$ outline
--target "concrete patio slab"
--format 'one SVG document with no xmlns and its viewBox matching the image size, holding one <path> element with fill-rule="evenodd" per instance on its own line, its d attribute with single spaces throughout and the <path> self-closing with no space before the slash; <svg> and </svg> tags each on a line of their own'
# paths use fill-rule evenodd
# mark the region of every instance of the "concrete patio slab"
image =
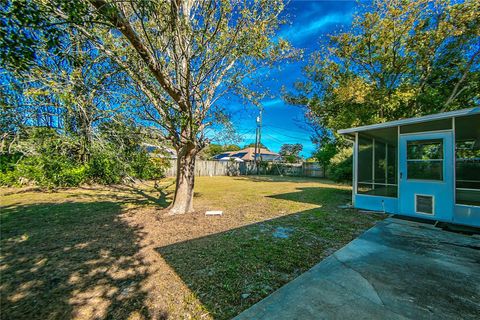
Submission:
<svg viewBox="0 0 480 320">
<path fill-rule="evenodd" d="M 444 231 L 427 224 L 390 218 L 378 224 L 347 245 L 294 280 L 236 317 L 237 320 L 250 319 L 429 319 L 480 319 L 480 238 Z"/>
</svg>

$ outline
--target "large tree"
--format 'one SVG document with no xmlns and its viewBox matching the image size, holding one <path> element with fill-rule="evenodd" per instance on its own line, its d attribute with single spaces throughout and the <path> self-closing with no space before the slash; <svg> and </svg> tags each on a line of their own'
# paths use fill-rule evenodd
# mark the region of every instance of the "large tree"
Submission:
<svg viewBox="0 0 480 320">
<path fill-rule="evenodd" d="M 125 71 L 148 101 L 141 115 L 159 127 L 165 139 L 169 139 L 178 153 L 175 197 L 170 209 L 171 214 L 193 212 L 194 169 L 196 156 L 208 142 L 204 130 L 216 121 L 225 119 L 222 109 L 218 104 L 219 98 L 231 91 L 248 92 L 242 83 L 251 83 L 250 74 L 260 68 L 264 68 L 281 57 L 285 57 L 290 51 L 288 43 L 273 37 L 280 22 L 279 15 L 284 6 L 281 0 L 259 1 L 210 0 L 198 1 L 125 1 L 87 0 L 75 2 L 57 0 L 49 1 L 22 1 L 21 9 L 18 5 L 14 13 L 31 12 L 34 22 L 44 30 L 54 25 L 69 25 L 88 39 L 91 44 Z M 24 18 L 18 18 L 19 24 L 23 23 Z M 45 12 L 39 19 L 38 12 Z"/>
<path fill-rule="evenodd" d="M 324 39 L 323 47 L 312 55 L 311 62 L 305 69 L 306 81 L 296 84 L 296 90 L 285 95 L 289 102 L 305 106 L 307 117 L 317 128 L 323 128 L 318 132 L 321 136 L 317 141 L 328 143 L 332 139 L 331 131 L 343 128 L 456 109 L 478 106 L 480 95 L 480 2 L 473 0 L 462 1 L 426 0 L 403 1 L 399 0 L 387 1 L 381 0 L 361 8 L 354 18 L 351 29 Z"/>
<path fill-rule="evenodd" d="M 124 104 L 123 100 L 130 87 L 125 78 L 122 71 L 118 68 L 104 55 L 97 53 L 95 48 L 82 38 L 71 34 L 68 42 L 63 43 L 63 53 L 53 54 L 44 49 L 42 54 L 37 53 L 36 63 L 26 71 L 20 71 L 19 75 L 24 83 L 24 95 L 34 107 L 37 115 L 41 116 L 46 115 L 49 119 L 55 114 L 54 127 L 79 138 L 80 148 L 79 152 L 80 160 L 84 163 L 89 162 L 93 141 L 96 135 L 95 128 L 103 121 L 107 119 L 112 120 Z M 131 101 L 125 101 L 131 107 Z M 36 124 L 42 126 L 41 122 Z"/>
</svg>

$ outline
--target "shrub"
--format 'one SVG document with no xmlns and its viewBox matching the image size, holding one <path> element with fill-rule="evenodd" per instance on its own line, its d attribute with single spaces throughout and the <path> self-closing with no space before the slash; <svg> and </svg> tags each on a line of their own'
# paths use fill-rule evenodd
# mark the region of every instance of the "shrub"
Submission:
<svg viewBox="0 0 480 320">
<path fill-rule="evenodd" d="M 89 162 L 87 175 L 91 181 L 96 182 L 102 184 L 113 184 L 121 182 L 125 175 L 124 165 L 120 159 L 110 152 L 95 152 L 92 156 Z"/>
<path fill-rule="evenodd" d="M 4 172 L 0 171 L 0 186 L 15 186 L 17 185 L 18 177 L 17 172 L 14 170 Z"/>
<path fill-rule="evenodd" d="M 331 179 L 338 182 L 352 182 L 352 167 L 353 157 L 352 152 L 353 154 L 352 148 L 342 148 L 331 158 L 329 167 L 327 172 L 327 176 Z"/>
<path fill-rule="evenodd" d="M 32 182 L 39 186 L 48 187 L 72 187 L 77 186 L 85 182 L 87 177 L 85 173 L 86 171 L 86 166 L 78 165 L 64 156 L 58 155 L 47 156 L 41 155 L 39 156 L 32 156 L 24 159 L 18 163 L 16 168 L 17 184 L 24 184 L 27 182 Z"/>
<path fill-rule="evenodd" d="M 332 158 L 338 153 L 337 146 L 335 142 L 328 142 L 324 144 L 314 153 L 313 157 L 321 164 L 323 168 L 328 168 L 330 166 Z"/>
<path fill-rule="evenodd" d="M 16 164 L 21 158 L 21 153 L 15 153 L 13 154 L 0 154 L 0 185 L 7 186 L 15 186 L 18 179 L 18 175 L 15 169 Z"/>
<path fill-rule="evenodd" d="M 78 186 L 86 182 L 88 178 L 87 174 L 88 170 L 88 166 L 84 165 L 79 165 L 81 166 L 77 166 L 69 168 L 64 168 L 61 172 L 59 176 L 58 182 L 60 186 L 71 187 Z"/>
<path fill-rule="evenodd" d="M 44 187 L 74 187 L 87 182 L 93 182 L 101 184 L 113 184 L 120 183 L 127 177 L 142 179 L 157 179 L 163 177 L 166 169 L 171 164 L 168 160 L 159 156 L 150 156 L 145 148 L 138 145 L 138 138 L 133 138 L 126 134 L 124 138 L 121 133 L 113 139 L 105 139 L 95 142 L 88 148 L 89 156 L 87 162 L 83 155 L 79 136 L 58 133 L 54 128 L 26 128 L 21 135 L 21 141 L 16 144 L 16 153 L 0 155 L 0 185 L 11 186 L 19 186 L 27 184 L 33 184 Z"/>
<path fill-rule="evenodd" d="M 33 156 L 29 157 L 26 157 L 21 160 L 17 164 L 15 168 L 15 174 L 17 178 L 16 185 L 23 185 L 29 183 L 34 183 L 40 186 L 49 186 L 48 177 L 53 175 L 50 173 L 46 173 L 43 169 L 43 164 L 41 160 L 38 156 Z M 50 183 L 50 185 L 54 185 L 54 183 Z"/>
<path fill-rule="evenodd" d="M 170 162 L 168 159 L 155 157 L 151 157 L 147 155 L 147 158 L 141 171 L 137 171 L 137 177 L 141 179 L 148 179 L 146 180 L 159 179 L 164 178 L 166 170 L 170 167 Z"/>
<path fill-rule="evenodd" d="M 153 153 L 151 157 L 144 148 L 140 148 L 131 156 L 130 163 L 130 175 L 139 179 L 143 179 L 147 180 L 164 178 L 165 174 L 165 170 L 170 166 L 170 162 L 166 159 L 162 157 L 160 153 Z"/>
<path fill-rule="evenodd" d="M 11 154 L 0 154 L 0 171 L 1 173 L 5 173 L 8 171 L 13 171 L 15 168 L 16 163 L 22 158 L 22 154 L 20 153 L 15 153 Z"/>
</svg>

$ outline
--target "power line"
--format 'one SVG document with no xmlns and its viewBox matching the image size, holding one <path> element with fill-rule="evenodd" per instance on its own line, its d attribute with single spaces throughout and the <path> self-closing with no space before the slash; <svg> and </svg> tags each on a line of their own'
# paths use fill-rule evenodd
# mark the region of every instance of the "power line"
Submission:
<svg viewBox="0 0 480 320">
<path fill-rule="evenodd" d="M 283 132 L 287 131 L 291 131 L 291 129 L 282 129 L 274 127 L 269 127 L 269 129 L 279 134 L 289 136 L 294 138 L 298 138 L 302 139 L 305 138 L 305 135 L 301 135 L 303 134 L 299 133 L 299 136 L 295 136 L 295 134 L 286 134 Z"/>
<path fill-rule="evenodd" d="M 285 144 L 284 143 L 284 141 L 281 141 L 274 137 L 266 133 L 264 134 L 269 137 L 275 141 L 279 143 Z"/>
<path fill-rule="evenodd" d="M 280 126 L 269 124 L 264 124 L 264 127 L 268 127 L 275 128 L 283 130 L 291 130 L 291 128 L 280 127 Z M 312 133 L 312 131 L 310 130 L 304 129 L 298 126 L 296 127 L 301 130 L 298 130 L 306 133 Z"/>
<path fill-rule="evenodd" d="M 274 131 L 276 134 L 293 139 L 295 139 L 299 141 L 307 141 L 311 142 L 311 139 L 310 138 L 302 137 L 297 137 L 285 134 L 276 130 L 271 130 Z"/>
</svg>

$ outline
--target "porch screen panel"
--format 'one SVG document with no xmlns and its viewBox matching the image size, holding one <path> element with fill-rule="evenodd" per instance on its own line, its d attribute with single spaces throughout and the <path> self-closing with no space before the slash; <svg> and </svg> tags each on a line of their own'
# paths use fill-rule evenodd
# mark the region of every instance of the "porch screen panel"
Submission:
<svg viewBox="0 0 480 320">
<path fill-rule="evenodd" d="M 374 164 L 375 172 L 375 183 L 386 183 L 386 168 L 387 162 L 386 164 L 387 156 L 387 144 L 377 139 L 375 145 L 375 160 Z"/>
<path fill-rule="evenodd" d="M 372 145 L 373 140 L 371 138 L 359 136 L 358 161 L 359 168 L 358 175 L 359 181 L 366 183 L 373 183 L 372 169 L 373 167 L 373 143 Z"/>
<path fill-rule="evenodd" d="M 372 135 L 364 134 L 359 134 L 358 157 L 357 168 L 358 170 L 357 193 L 378 196 L 393 197 L 397 197 L 397 135 L 396 128 L 392 128 L 381 132 L 372 132 Z"/>
<path fill-rule="evenodd" d="M 359 135 L 358 146 L 358 182 L 357 187 L 358 193 L 367 194 L 373 190 L 373 176 L 372 172 L 373 168 L 373 142 L 372 138 L 361 135 Z"/>
<path fill-rule="evenodd" d="M 456 182 L 456 204 L 467 205 L 480 206 L 480 115 L 474 115 L 476 116 L 460 117 L 455 119 L 455 130 Z"/>
<path fill-rule="evenodd" d="M 388 145 L 387 174 L 387 182 L 388 184 L 397 185 L 398 171 L 397 165 L 398 161 L 397 145 L 396 143 L 394 144 L 390 144 Z"/>
</svg>

